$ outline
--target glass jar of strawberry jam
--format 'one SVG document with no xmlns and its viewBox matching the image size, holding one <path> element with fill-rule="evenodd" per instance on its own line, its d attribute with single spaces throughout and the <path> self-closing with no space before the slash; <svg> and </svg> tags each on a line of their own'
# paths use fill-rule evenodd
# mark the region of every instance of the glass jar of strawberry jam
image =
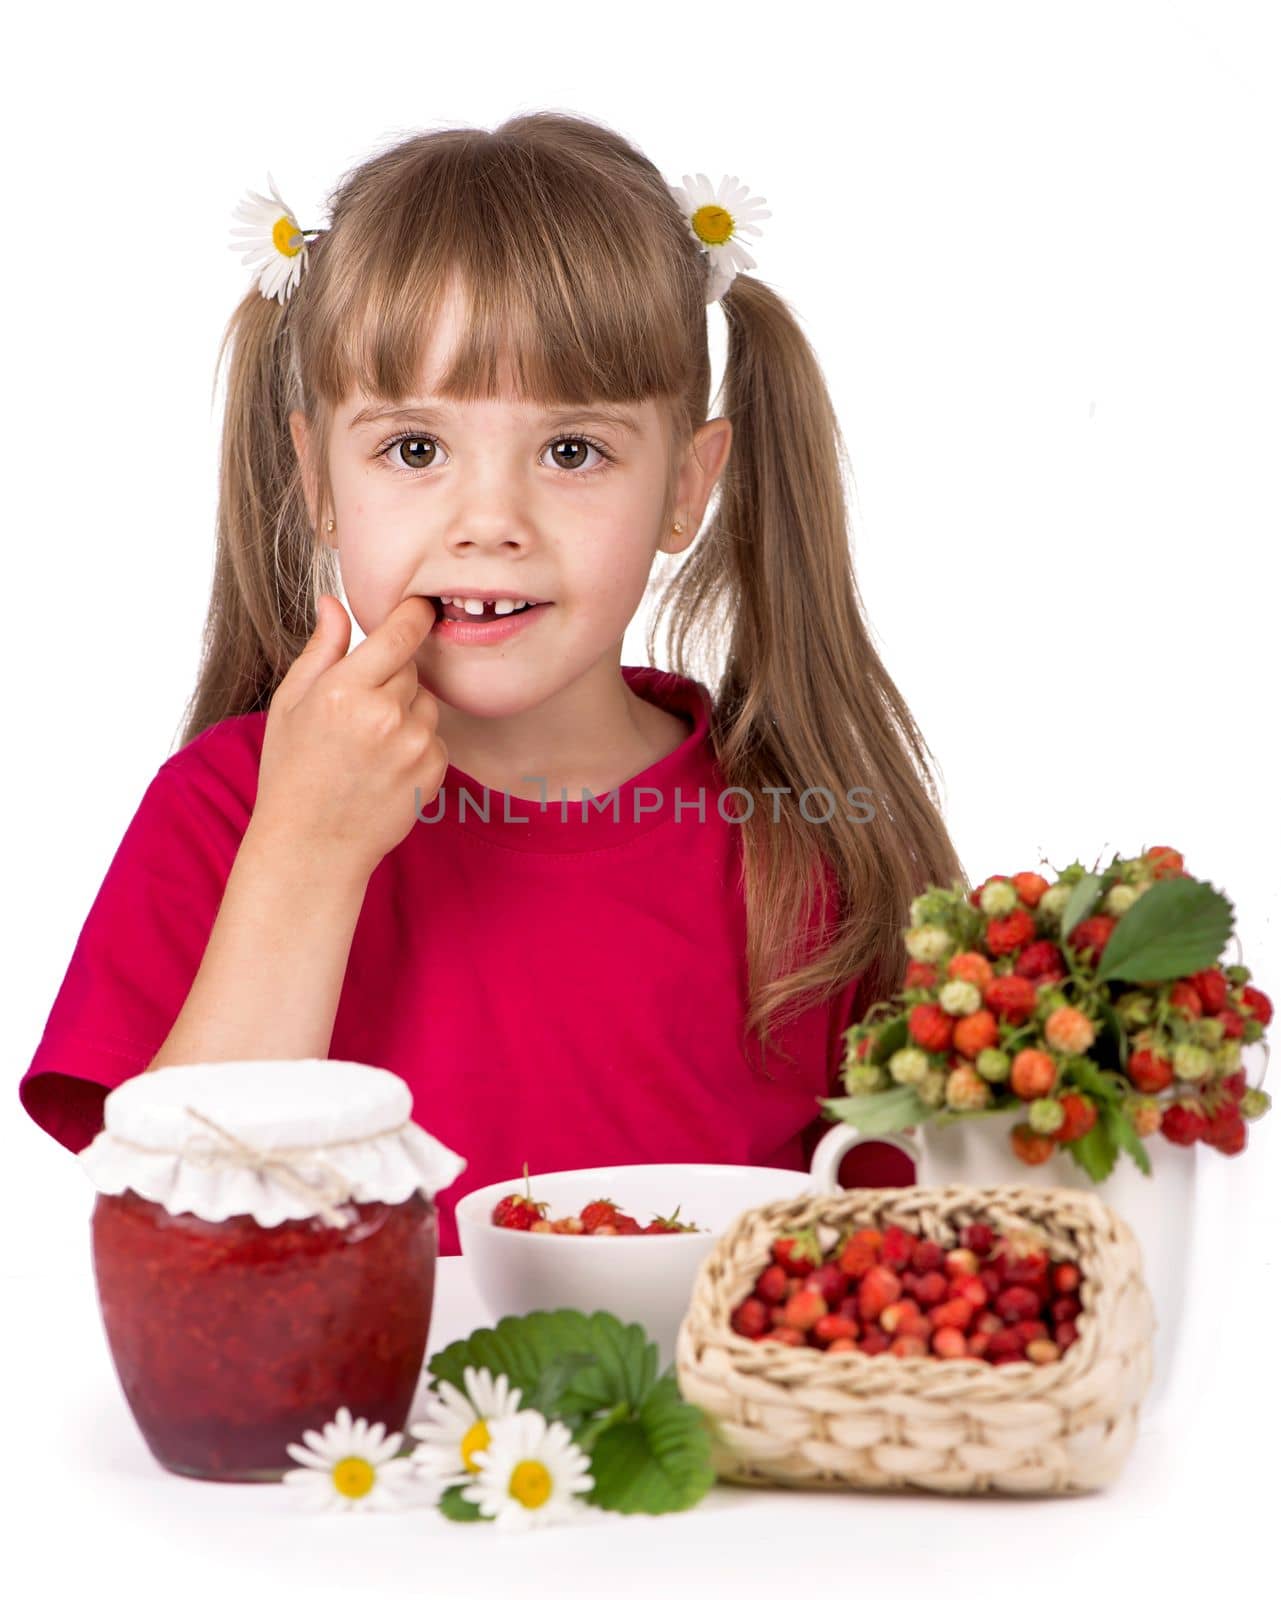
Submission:
<svg viewBox="0 0 1281 1600">
<path fill-rule="evenodd" d="M 466 1162 L 410 1120 L 412 1099 L 404 1080 L 375 1066 L 318 1059 L 177 1065 L 139 1074 L 107 1095 L 103 1130 L 79 1156 L 98 1190 L 91 1225 L 94 1270 L 106 1337 L 125 1398 L 153 1456 L 172 1472 L 224 1481 L 277 1481 L 296 1464 L 284 1447 L 331 1420 L 341 1405 L 391 1432 L 404 1430 L 420 1375 L 430 1326 L 437 1248 L 436 1193 L 461 1173 Z"/>
</svg>

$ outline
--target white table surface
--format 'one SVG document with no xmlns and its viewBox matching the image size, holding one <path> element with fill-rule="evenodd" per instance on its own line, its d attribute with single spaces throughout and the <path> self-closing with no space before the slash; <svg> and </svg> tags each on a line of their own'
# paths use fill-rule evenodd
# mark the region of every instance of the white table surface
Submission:
<svg viewBox="0 0 1281 1600">
<path fill-rule="evenodd" d="M 169 1474 L 152 1459 L 126 1408 L 101 1330 L 84 1222 L 67 1214 L 49 1261 L 2 1274 L 12 1307 L 3 1336 L 11 1351 L 7 1457 L 4 1568 L 59 1593 L 151 1597 L 403 1596 L 448 1597 L 546 1592 L 558 1596 L 633 1594 L 761 1596 L 851 1594 L 875 1581 L 878 1593 L 956 1594 L 1114 1596 L 1159 1582 L 1154 1597 L 1221 1588 L 1235 1574 L 1272 1570 L 1277 1390 L 1270 1353 L 1245 1360 L 1246 1316 L 1262 1311 L 1256 1337 L 1275 1337 L 1276 1209 L 1249 1217 L 1242 1252 L 1208 1256 L 1196 1269 L 1212 1306 L 1201 1319 L 1169 1408 L 1145 1422 L 1122 1478 L 1101 1494 L 1061 1499 L 956 1499 L 931 1494 L 828 1493 L 718 1485 L 689 1512 L 656 1518 L 609 1516 L 576 1526 L 503 1537 L 492 1526 L 451 1524 L 432 1509 L 366 1515 L 301 1513 L 278 1486 L 204 1483 Z M 430 1344 L 432 1351 L 492 1320 L 475 1295 L 462 1258 L 442 1259 Z M 1224 1184 L 1206 1216 L 1214 1238 L 1247 1191 Z M 1242 1253 L 1260 1285 L 1258 1298 L 1239 1277 Z M 911 1591 L 879 1587 L 896 1579 Z M 1272 1180 L 1255 1197 L 1276 1195 Z"/>
</svg>

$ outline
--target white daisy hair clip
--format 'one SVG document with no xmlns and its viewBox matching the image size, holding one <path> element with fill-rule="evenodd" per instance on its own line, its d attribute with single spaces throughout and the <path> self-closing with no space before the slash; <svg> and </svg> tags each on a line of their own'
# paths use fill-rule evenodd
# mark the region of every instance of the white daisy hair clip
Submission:
<svg viewBox="0 0 1281 1600">
<path fill-rule="evenodd" d="M 280 196 L 269 173 L 270 198 L 252 191 L 237 206 L 233 216 L 243 225 L 232 229 L 233 239 L 230 248 L 239 252 L 245 264 L 253 268 L 258 287 L 265 298 L 276 298 L 282 307 L 302 278 L 308 255 L 307 239 L 321 234 L 323 228 L 301 229 L 293 213 Z"/>
<path fill-rule="evenodd" d="M 739 272 L 755 267 L 756 263 L 738 241 L 740 235 L 760 236 L 761 230 L 755 223 L 771 216 L 761 197 L 752 195 L 736 176 L 724 176 L 716 190 L 707 175 L 701 173 L 694 177 L 685 174 L 681 187 L 668 185 L 672 194 L 687 219 L 691 232 L 708 260 L 707 304 L 720 300 Z"/>
<path fill-rule="evenodd" d="M 739 241 L 742 235 L 760 236 L 759 220 L 772 216 L 761 197 L 752 195 L 736 176 L 724 176 L 715 190 L 706 174 L 685 175 L 681 186 L 668 186 L 706 260 L 708 277 L 705 298 L 707 305 L 721 299 L 739 272 L 757 265 Z M 302 229 L 268 173 L 269 197 L 252 191 L 238 205 L 233 216 L 241 225 L 233 229 L 232 249 L 240 253 L 245 264 L 253 269 L 260 292 L 284 305 L 302 279 L 308 256 L 308 241 L 326 230 L 322 228 Z"/>
</svg>

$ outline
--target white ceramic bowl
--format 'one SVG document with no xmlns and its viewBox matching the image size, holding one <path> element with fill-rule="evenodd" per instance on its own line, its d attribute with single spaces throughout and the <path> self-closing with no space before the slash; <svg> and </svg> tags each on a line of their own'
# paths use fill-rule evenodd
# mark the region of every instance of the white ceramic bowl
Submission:
<svg viewBox="0 0 1281 1600">
<path fill-rule="evenodd" d="M 746 1208 L 808 1192 L 812 1179 L 807 1171 L 735 1165 L 670 1163 L 615 1166 L 530 1175 L 533 1198 L 549 1203 L 549 1218 L 578 1213 L 588 1201 L 606 1196 L 644 1225 L 656 1214 L 668 1217 L 679 1203 L 681 1221 L 693 1221 L 705 1232 L 644 1236 L 597 1236 L 533 1233 L 498 1227 L 490 1220 L 495 1205 L 506 1193 L 525 1193 L 524 1176 L 478 1188 L 458 1201 L 455 1212 L 461 1246 L 477 1289 L 493 1318 L 561 1308 L 610 1311 L 625 1323 L 639 1322 L 658 1346 L 660 1371 L 673 1360 L 677 1333 L 689 1304 L 697 1271 L 719 1237 Z"/>
</svg>

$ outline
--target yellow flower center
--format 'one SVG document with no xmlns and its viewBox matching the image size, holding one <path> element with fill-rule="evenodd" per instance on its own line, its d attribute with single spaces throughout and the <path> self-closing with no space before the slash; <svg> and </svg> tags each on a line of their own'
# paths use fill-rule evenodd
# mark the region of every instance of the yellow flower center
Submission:
<svg viewBox="0 0 1281 1600">
<path fill-rule="evenodd" d="M 694 213 L 691 220 L 694 231 L 703 242 L 710 245 L 720 245 L 725 243 L 733 232 L 733 219 L 729 212 L 722 207 L 712 204 L 700 206 Z"/>
<path fill-rule="evenodd" d="M 298 254 L 304 243 L 303 237 L 288 217 L 282 215 L 272 226 L 272 239 L 275 249 L 289 258 Z"/>
<path fill-rule="evenodd" d="M 350 1498 L 360 1498 L 372 1489 L 375 1479 L 374 1469 L 366 1459 L 356 1456 L 350 1456 L 337 1461 L 332 1470 L 332 1480 L 338 1492 Z"/>
<path fill-rule="evenodd" d="M 467 1431 L 461 1440 L 460 1449 L 464 1465 L 469 1472 L 477 1473 L 480 1469 L 474 1460 L 475 1454 L 488 1448 L 490 1441 L 490 1435 L 485 1419 L 478 1419 Z"/>
<path fill-rule="evenodd" d="M 511 1474 L 508 1487 L 508 1494 L 527 1508 L 534 1509 L 545 1503 L 551 1494 L 552 1486 L 551 1476 L 541 1461 L 526 1459 L 517 1463 Z"/>
</svg>

